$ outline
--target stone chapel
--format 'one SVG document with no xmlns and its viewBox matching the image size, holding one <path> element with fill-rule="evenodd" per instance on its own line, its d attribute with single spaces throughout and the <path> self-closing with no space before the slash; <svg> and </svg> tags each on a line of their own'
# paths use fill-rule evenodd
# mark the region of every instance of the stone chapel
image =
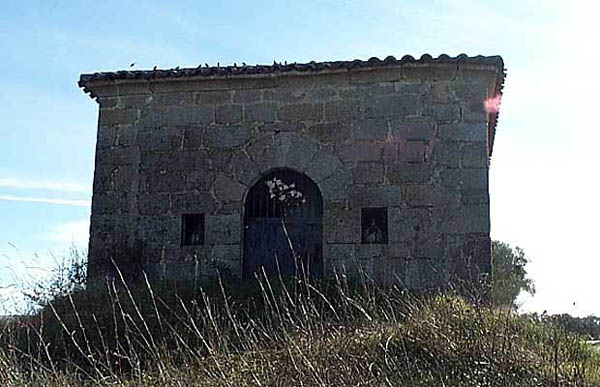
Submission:
<svg viewBox="0 0 600 387">
<path fill-rule="evenodd" d="M 352 277 L 360 272 L 384 284 L 397 283 L 415 291 L 443 287 L 454 279 L 474 280 L 491 272 L 491 251 L 488 173 L 499 111 L 484 104 L 501 96 L 505 75 L 502 58 L 460 55 L 453 58 L 446 55 L 362 60 L 261 65 L 245 65 L 107 72 L 80 75 L 79 85 L 99 104 L 99 114 L 91 217 L 88 273 L 91 278 L 102 277 L 133 254 L 150 277 L 189 280 L 220 275 L 247 280 L 263 270 L 268 275 L 296 276 L 301 271 L 320 278 L 338 272 Z"/>
</svg>

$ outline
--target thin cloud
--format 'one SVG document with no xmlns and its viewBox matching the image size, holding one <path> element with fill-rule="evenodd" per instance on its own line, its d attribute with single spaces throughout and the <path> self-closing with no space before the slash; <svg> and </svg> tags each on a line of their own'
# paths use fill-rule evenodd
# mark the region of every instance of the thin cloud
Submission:
<svg viewBox="0 0 600 387">
<path fill-rule="evenodd" d="M 24 197 L 8 195 L 0 195 L 0 200 L 20 202 L 43 203 L 47 204 L 64 205 L 68 206 L 87 207 L 91 206 L 90 200 L 82 200 L 60 199 L 49 198 L 29 197 Z"/>
<path fill-rule="evenodd" d="M 68 192 L 75 192 L 88 193 L 91 189 L 86 185 L 73 182 L 49 181 L 17 178 L 0 178 L 0 188 L 25 189 L 35 189 Z"/>
<path fill-rule="evenodd" d="M 78 246 L 86 246 L 89 240 L 89 232 L 90 224 L 88 219 L 60 223 L 54 226 L 49 233 L 42 235 L 42 238 L 56 242 L 70 243 L 74 243 Z"/>
</svg>

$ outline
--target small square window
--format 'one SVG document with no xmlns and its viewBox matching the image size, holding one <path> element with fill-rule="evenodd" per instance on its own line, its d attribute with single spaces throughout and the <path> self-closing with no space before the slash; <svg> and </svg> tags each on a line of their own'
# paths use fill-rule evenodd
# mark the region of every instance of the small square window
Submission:
<svg viewBox="0 0 600 387">
<path fill-rule="evenodd" d="M 182 246 L 189 245 L 204 245 L 204 237 L 205 219 L 204 214 L 184 214 L 182 217 L 182 237 L 181 244 Z"/>
<path fill-rule="evenodd" d="M 384 208 L 361 208 L 361 244 L 388 244 L 388 231 L 387 212 L 387 208 L 383 207 Z"/>
</svg>

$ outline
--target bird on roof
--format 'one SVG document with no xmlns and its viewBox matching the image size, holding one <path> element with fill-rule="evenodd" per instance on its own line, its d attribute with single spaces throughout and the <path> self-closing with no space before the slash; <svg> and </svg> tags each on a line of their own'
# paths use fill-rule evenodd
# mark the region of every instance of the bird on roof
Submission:
<svg viewBox="0 0 600 387">
<path fill-rule="evenodd" d="M 242 65 L 245 67 L 247 64 L 244 62 L 242 62 Z"/>
<path fill-rule="evenodd" d="M 180 66 L 177 66 L 175 69 L 177 72 L 180 68 Z"/>
<path fill-rule="evenodd" d="M 153 70 L 154 71 L 158 70 L 157 69 L 157 65 L 154 65 Z"/>
<path fill-rule="evenodd" d="M 233 66 L 235 68 L 237 68 L 237 65 L 234 61 Z"/>
<path fill-rule="evenodd" d="M 131 62 L 133 63 L 130 63 L 129 67 L 131 68 L 135 66 L 136 64 L 136 62 Z"/>
<path fill-rule="evenodd" d="M 208 68 L 209 67 L 208 63 L 205 63 L 205 67 Z"/>
<path fill-rule="evenodd" d="M 220 62 L 217 62 L 217 68 L 220 68 Z"/>
<path fill-rule="evenodd" d="M 284 61 L 284 65 L 287 66 L 288 65 L 287 61 Z"/>
</svg>

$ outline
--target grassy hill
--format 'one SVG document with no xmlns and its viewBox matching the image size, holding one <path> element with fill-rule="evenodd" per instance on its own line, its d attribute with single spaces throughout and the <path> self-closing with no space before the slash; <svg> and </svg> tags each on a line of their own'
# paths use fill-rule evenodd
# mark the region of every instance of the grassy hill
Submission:
<svg viewBox="0 0 600 387">
<path fill-rule="evenodd" d="M 148 284 L 145 280 L 127 286 L 120 280 L 89 286 L 86 290 L 56 299 L 34 315 L 4 322 L 0 331 L 0 379 L 10 386 L 33 385 L 92 385 L 161 386 L 165 385 L 232 386 L 600 386 L 600 355 L 577 336 L 571 335 L 550 321 L 523 316 L 476 301 L 468 302 L 454 294 L 411 295 L 399 288 L 381 288 L 366 280 L 353 283 L 338 278 L 325 282 L 261 280 L 248 284 L 215 283 L 196 288 L 174 283 Z"/>
</svg>

